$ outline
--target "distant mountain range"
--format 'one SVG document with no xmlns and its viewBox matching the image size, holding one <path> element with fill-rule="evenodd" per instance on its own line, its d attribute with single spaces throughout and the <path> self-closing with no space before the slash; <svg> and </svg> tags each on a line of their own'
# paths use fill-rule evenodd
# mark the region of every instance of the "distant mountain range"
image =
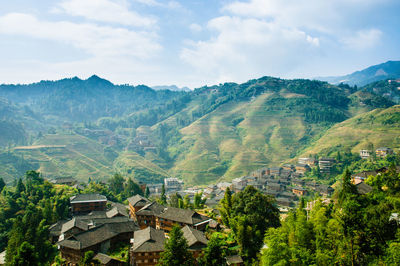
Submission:
<svg viewBox="0 0 400 266">
<path fill-rule="evenodd" d="M 360 71 L 357 71 L 353 73 L 343 76 L 321 77 L 317 77 L 316 79 L 329 82 L 329 83 L 334 84 L 345 83 L 354 86 L 354 85 L 361 86 L 374 82 L 391 78 L 396 79 L 400 78 L 400 61 L 388 61 L 388 62 L 377 65 L 372 66 Z"/>
<path fill-rule="evenodd" d="M 63 176 L 73 176 L 83 181 L 89 177 L 104 181 L 115 172 L 149 183 L 156 183 L 168 176 L 180 177 L 188 184 L 204 184 L 239 177 L 259 168 L 279 165 L 286 162 L 295 162 L 298 156 L 313 154 L 328 156 L 339 150 L 350 148 L 353 152 L 371 145 L 400 149 L 400 109 L 394 105 L 400 101 L 400 82 L 392 79 L 377 81 L 358 88 L 344 84 L 333 85 L 323 81 L 298 79 L 290 80 L 268 77 L 251 80 L 242 84 L 228 83 L 186 91 L 173 86 L 164 86 L 159 90 L 145 86 L 116 85 L 97 76 L 84 80 L 73 78 L 22 85 L 0 85 L 0 171 L 8 182 L 28 169 L 40 170 L 46 177 Z M 372 76 L 381 77 L 383 72 L 396 78 L 395 69 L 399 62 L 393 61 L 361 71 L 357 78 L 368 80 Z M 346 133 L 346 141 L 340 138 Z"/>
<path fill-rule="evenodd" d="M 186 92 L 190 91 L 190 88 L 186 87 L 187 86 L 183 87 L 179 87 L 175 85 L 162 85 L 160 86 L 152 86 L 151 88 L 155 90 L 162 90 L 179 91 L 186 91 Z"/>
</svg>

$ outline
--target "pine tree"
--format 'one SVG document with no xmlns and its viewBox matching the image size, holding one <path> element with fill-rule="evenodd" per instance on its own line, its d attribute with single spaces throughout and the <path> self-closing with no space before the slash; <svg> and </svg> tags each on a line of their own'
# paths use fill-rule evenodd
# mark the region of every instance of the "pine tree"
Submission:
<svg viewBox="0 0 400 266">
<path fill-rule="evenodd" d="M 225 192 L 224 198 L 221 201 L 220 206 L 220 210 L 222 221 L 222 223 L 227 226 L 229 226 L 229 220 L 231 215 L 232 207 L 232 194 L 230 188 L 228 187 Z"/>
<path fill-rule="evenodd" d="M 222 239 L 220 239 L 218 234 L 213 234 L 207 244 L 207 246 L 204 250 L 204 253 L 199 262 L 200 265 L 209 266 L 214 266 L 225 265 L 225 255 L 227 247 L 224 244 Z"/>
<path fill-rule="evenodd" d="M 0 178 L 0 193 L 5 186 L 6 185 L 3 179 L 4 178 Z"/>
<path fill-rule="evenodd" d="M 189 266 L 194 265 L 194 260 L 193 255 L 189 252 L 187 240 L 184 238 L 183 233 L 179 226 L 175 225 L 169 234 L 169 238 L 165 243 L 164 248 L 164 252 L 162 252 L 160 258 L 159 265 L 166 266 Z"/>
<path fill-rule="evenodd" d="M 162 187 L 161 196 L 160 200 L 161 204 L 166 204 L 167 202 L 166 192 L 165 190 L 165 186 L 163 183 Z"/>
</svg>

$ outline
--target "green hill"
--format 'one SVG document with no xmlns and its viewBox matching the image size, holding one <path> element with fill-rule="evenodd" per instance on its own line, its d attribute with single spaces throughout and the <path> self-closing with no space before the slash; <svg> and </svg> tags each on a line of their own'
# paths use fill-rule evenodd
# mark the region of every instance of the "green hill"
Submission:
<svg viewBox="0 0 400 266">
<path fill-rule="evenodd" d="M 334 125 L 331 129 L 327 130 L 325 134 L 302 153 L 301 156 L 311 154 L 327 154 L 334 151 L 342 150 L 346 148 L 351 148 L 352 152 L 357 153 L 362 149 L 367 149 L 372 146 L 375 148 L 382 147 L 390 147 L 398 150 L 400 147 L 400 106 L 397 105 L 386 109 L 378 109 L 356 116 L 341 123 Z"/>
<path fill-rule="evenodd" d="M 159 182 L 163 177 L 172 176 L 183 178 L 187 184 L 203 184 L 221 180 L 230 180 L 262 167 L 274 166 L 293 159 L 305 152 L 322 152 L 326 149 L 332 149 L 338 145 L 332 138 L 332 143 L 321 142 L 320 138 L 338 126 L 376 108 L 387 108 L 393 105 L 392 101 L 366 88 L 359 90 L 348 85 L 334 85 L 314 80 L 287 80 L 265 76 L 242 84 L 228 83 L 212 86 L 207 86 L 188 92 L 155 91 L 145 86 L 116 85 L 95 76 L 84 81 L 76 78 L 57 81 L 48 81 L 27 85 L 0 85 L 0 94 L 9 99 L 0 103 L 0 123 L 15 123 L 15 127 L 6 134 L 2 134 L 4 147 L 19 145 L 29 145 L 15 147 L 0 159 L 1 170 L 19 174 L 23 169 L 20 162 L 25 162 L 30 168 L 39 169 L 46 177 L 72 176 L 85 182 L 89 177 L 100 180 L 106 180 L 116 172 L 146 182 Z M 381 139 L 390 139 L 395 133 L 383 130 Z M 354 144 L 349 136 L 349 145 L 355 149 L 358 144 Z M 14 141 L 20 134 L 26 136 L 20 141 Z M 10 103 L 15 100 L 18 104 Z"/>
</svg>

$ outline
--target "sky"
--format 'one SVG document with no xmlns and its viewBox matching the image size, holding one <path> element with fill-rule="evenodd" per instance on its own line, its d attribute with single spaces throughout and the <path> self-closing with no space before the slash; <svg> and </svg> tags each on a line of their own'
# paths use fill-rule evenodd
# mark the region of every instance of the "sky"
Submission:
<svg viewBox="0 0 400 266">
<path fill-rule="evenodd" d="M 0 83 L 27 83 L 78 76 L 83 79 L 95 74 L 118 84 L 175 85 L 193 88 L 227 82 L 244 82 L 250 79 L 271 76 L 286 78 L 308 78 L 348 74 L 375 64 L 400 59 L 400 0 L 192 0 L 29 0 L 0 1 Z"/>
</svg>

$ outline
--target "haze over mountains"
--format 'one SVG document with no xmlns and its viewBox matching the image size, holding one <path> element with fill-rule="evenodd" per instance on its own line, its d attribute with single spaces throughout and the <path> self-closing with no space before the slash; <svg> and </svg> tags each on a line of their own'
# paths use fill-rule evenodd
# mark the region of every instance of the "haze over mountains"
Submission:
<svg viewBox="0 0 400 266">
<path fill-rule="evenodd" d="M 329 155 L 339 149 L 349 148 L 356 152 L 367 145 L 382 146 L 389 145 L 399 147 L 400 141 L 396 136 L 400 135 L 400 111 L 398 107 L 400 92 L 400 82 L 395 80 L 400 72 L 400 61 L 390 61 L 344 77 L 352 84 L 367 84 L 366 86 L 332 85 L 326 82 L 311 80 L 287 80 L 265 76 L 242 84 L 230 83 L 198 88 L 193 91 L 175 91 L 176 87 L 153 89 L 146 86 L 115 85 L 97 76 L 84 80 L 75 77 L 56 81 L 47 81 L 26 85 L 0 85 L 0 147 L 0 168 L 9 183 L 11 178 L 22 174 L 28 169 L 38 169 L 46 176 L 73 176 L 85 181 L 89 177 L 102 180 L 107 179 L 116 171 L 146 182 L 158 182 L 162 177 L 173 176 L 183 178 L 187 184 L 206 184 L 220 179 L 229 180 L 262 167 L 278 165 L 305 154 Z M 344 142 L 340 136 L 348 136 Z M 383 71 L 388 75 L 380 75 Z"/>
<path fill-rule="evenodd" d="M 316 79 L 326 81 L 333 84 L 345 83 L 353 86 L 355 85 L 359 86 L 363 86 L 369 83 L 391 78 L 396 79 L 400 78 L 400 61 L 388 61 L 388 62 L 372 66 L 360 71 L 357 71 L 353 73 L 343 76 L 321 77 Z"/>
</svg>

